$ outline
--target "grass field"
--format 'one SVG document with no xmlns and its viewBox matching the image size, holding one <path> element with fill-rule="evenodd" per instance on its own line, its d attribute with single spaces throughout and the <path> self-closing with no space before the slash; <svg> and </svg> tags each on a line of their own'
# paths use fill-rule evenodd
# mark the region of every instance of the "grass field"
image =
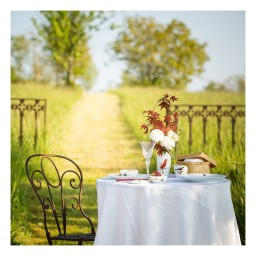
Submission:
<svg viewBox="0 0 256 256">
<path fill-rule="evenodd" d="M 138 140 L 147 140 L 149 135 L 144 135 L 141 129 L 139 129 L 140 125 L 145 122 L 145 117 L 142 113 L 144 110 L 153 109 L 158 99 L 162 97 L 165 92 L 167 92 L 171 95 L 176 95 L 179 99 L 176 104 L 218 104 L 222 105 L 233 104 L 245 104 L 245 94 L 232 93 L 206 92 L 191 93 L 167 90 L 163 90 L 156 88 L 145 89 L 143 88 L 123 88 L 112 92 L 116 94 L 121 98 L 122 105 L 121 106 L 123 114 L 130 128 L 133 132 Z M 209 120 L 207 126 L 207 141 L 209 142 L 204 149 L 202 146 L 202 123 L 201 118 L 195 118 L 192 126 L 193 134 L 193 146 L 191 150 L 192 152 L 196 152 L 204 150 L 208 154 L 215 158 L 219 164 L 216 171 L 222 171 L 218 168 L 223 168 L 223 165 L 231 165 L 234 163 L 245 163 L 245 119 L 241 118 L 237 120 L 236 131 L 236 138 L 237 144 L 235 148 L 232 148 L 231 141 L 231 130 L 230 119 L 223 119 L 221 126 L 222 132 L 221 137 L 223 142 L 223 146 L 220 150 L 217 146 L 217 130 L 216 119 Z M 188 123 L 187 118 L 180 117 L 179 121 L 180 137 L 178 152 L 180 154 L 188 154 Z"/>
<path fill-rule="evenodd" d="M 30 227 L 31 221 L 38 213 L 32 214 L 31 215 L 30 200 L 32 189 L 28 187 L 28 181 L 25 172 L 25 161 L 28 156 L 35 153 L 50 152 L 53 150 L 60 153 L 63 151 L 61 142 L 63 137 L 66 135 L 68 127 L 65 122 L 68 118 L 69 112 L 72 106 L 81 96 L 81 90 L 79 89 L 73 90 L 42 85 L 26 84 L 24 85 L 16 85 L 11 87 L 11 97 L 26 98 L 43 98 L 47 99 L 47 121 L 46 130 L 47 140 L 43 141 L 42 130 L 42 123 L 39 127 L 39 137 L 38 146 L 35 151 L 33 146 L 34 140 L 34 118 L 33 113 L 25 113 L 24 117 L 24 140 L 22 148 L 19 147 L 18 135 L 19 133 L 19 116 L 17 112 L 12 111 L 11 116 L 11 244 L 36 244 L 37 242 L 35 236 L 31 231 Z M 36 219 L 35 225 L 40 222 Z"/>
<path fill-rule="evenodd" d="M 11 167 L 12 176 L 11 187 L 12 220 L 11 225 L 11 244 L 27 244 L 29 245 L 46 244 L 42 223 L 38 215 L 38 209 L 29 203 L 36 199 L 32 193 L 25 175 L 24 163 L 28 155 L 35 153 L 30 139 L 33 132 L 31 125 L 32 116 L 28 116 L 25 127 L 27 132 L 24 145 L 20 150 L 18 144 L 18 128 L 16 120 L 16 114 L 12 113 Z M 47 86 L 31 85 L 18 85 L 12 86 L 11 97 L 18 97 L 46 98 L 48 106 L 47 113 L 47 139 L 45 143 L 41 138 L 37 152 L 56 152 L 60 154 L 64 152 L 63 143 L 63 138 L 68 135 L 70 127 L 67 121 L 70 117 L 70 112 L 73 105 L 81 96 L 81 90 L 71 90 Z M 223 136 L 223 147 L 217 150 L 214 144 L 208 143 L 207 147 L 203 148 L 204 152 L 210 155 L 217 161 L 218 166 L 213 172 L 224 173 L 232 180 L 232 196 L 242 241 L 245 244 L 245 170 L 244 166 L 245 162 L 245 134 L 244 119 L 238 123 L 237 143 L 236 147 L 232 148 L 229 142 L 224 140 L 229 136 Z M 111 92 L 121 98 L 121 105 L 120 105 L 127 128 L 136 140 L 148 139 L 138 127 L 145 121 L 142 113 L 143 111 L 154 107 L 156 100 L 160 98 L 166 90 L 152 88 L 148 89 L 142 88 L 123 88 Z M 228 93 L 194 93 L 174 92 L 167 90 L 168 93 L 176 95 L 179 99 L 178 104 L 245 104 L 245 99 L 244 94 Z M 86 172 L 84 179 L 86 186 L 85 200 L 89 205 L 89 210 L 88 214 L 97 228 L 97 198 L 95 184 L 96 179 L 109 173 L 109 169 Z M 187 123 L 183 122 L 179 152 L 180 154 L 187 153 L 187 137 L 184 135 L 187 131 Z M 201 137 L 194 133 L 195 137 L 193 146 L 191 150 L 195 152 L 202 151 Z M 209 136 L 213 138 L 215 134 L 214 124 L 209 127 Z M 227 133 L 229 126 L 223 122 L 223 130 Z M 75 229 L 79 219 L 70 227 Z M 155 161 L 152 157 L 152 169 L 155 168 Z M 114 166 L 114 162 L 110 162 L 110 166 Z M 91 97 L 88 93 L 87 97 Z M 137 157 L 141 159 L 141 155 Z"/>
</svg>

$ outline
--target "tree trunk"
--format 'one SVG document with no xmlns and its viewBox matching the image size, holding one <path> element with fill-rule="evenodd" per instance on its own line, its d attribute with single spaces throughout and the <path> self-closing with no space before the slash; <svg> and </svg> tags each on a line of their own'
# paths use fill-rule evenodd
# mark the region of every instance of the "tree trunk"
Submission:
<svg viewBox="0 0 256 256">
<path fill-rule="evenodd" d="M 66 80 L 66 85 L 69 86 L 74 86 L 74 81 L 73 66 L 73 57 L 70 57 L 68 61 L 67 75 Z"/>
<path fill-rule="evenodd" d="M 34 81 L 35 83 L 39 83 L 41 80 L 42 71 L 42 67 L 40 63 L 39 64 L 39 59 L 37 55 L 36 54 L 35 52 L 34 59 L 33 67 L 34 75 Z"/>
</svg>

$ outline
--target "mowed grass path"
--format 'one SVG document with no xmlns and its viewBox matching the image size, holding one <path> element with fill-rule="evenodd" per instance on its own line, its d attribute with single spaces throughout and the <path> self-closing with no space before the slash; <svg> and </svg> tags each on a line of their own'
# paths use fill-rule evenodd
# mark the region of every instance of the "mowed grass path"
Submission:
<svg viewBox="0 0 256 256">
<path fill-rule="evenodd" d="M 121 113 L 120 102 L 119 97 L 112 94 L 103 93 L 101 94 L 84 94 L 81 99 L 77 101 L 73 107 L 67 123 L 63 124 L 66 136 L 62 143 L 62 150 L 61 154 L 73 159 L 80 167 L 84 175 L 82 204 L 86 213 L 92 220 L 96 228 L 98 223 L 97 216 L 97 202 L 96 181 L 98 178 L 106 176 L 110 173 L 117 173 L 120 169 L 129 168 L 138 168 L 140 173 L 145 172 L 144 167 L 145 165 L 139 143 L 127 126 Z M 29 223 L 33 238 L 28 243 L 38 245 L 47 243 L 44 231 L 40 217 L 36 212 L 41 210 L 34 206 L 33 213 L 30 218 Z M 82 219 L 78 218 L 72 225 L 74 230 Z M 61 153 L 59 152 L 46 152 L 49 153 Z M 38 199 L 33 198 L 34 202 Z"/>
<path fill-rule="evenodd" d="M 138 168 L 138 154 L 143 162 L 143 159 L 138 141 L 135 138 L 133 134 L 128 128 L 121 114 L 119 97 L 112 94 L 84 94 L 81 100 L 80 100 L 75 104 L 70 117 L 70 131 L 68 131 L 68 136 L 65 141 L 64 152 L 75 160 L 85 171 L 85 175 L 98 177 L 112 173 L 119 172 L 120 169 L 125 168 Z"/>
</svg>

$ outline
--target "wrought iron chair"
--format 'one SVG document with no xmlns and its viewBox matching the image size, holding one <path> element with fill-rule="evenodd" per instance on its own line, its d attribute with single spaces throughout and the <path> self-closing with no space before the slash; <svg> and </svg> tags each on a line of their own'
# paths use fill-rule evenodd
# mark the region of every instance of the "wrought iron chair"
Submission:
<svg viewBox="0 0 256 256">
<path fill-rule="evenodd" d="M 83 177 L 82 172 L 78 165 L 72 160 L 64 156 L 51 154 L 35 154 L 28 157 L 26 161 L 26 172 L 29 180 L 38 198 L 42 208 L 43 214 L 44 226 L 48 243 L 50 246 L 54 240 L 71 241 L 77 241 L 79 246 L 84 242 L 94 241 L 96 233 L 92 222 L 88 216 L 84 213 L 81 204 Z M 68 217 L 75 219 L 77 213 L 79 213 L 87 225 L 88 232 L 81 232 L 81 225 L 77 225 L 78 233 L 72 234 L 74 233 L 69 232 L 67 222 Z"/>
</svg>

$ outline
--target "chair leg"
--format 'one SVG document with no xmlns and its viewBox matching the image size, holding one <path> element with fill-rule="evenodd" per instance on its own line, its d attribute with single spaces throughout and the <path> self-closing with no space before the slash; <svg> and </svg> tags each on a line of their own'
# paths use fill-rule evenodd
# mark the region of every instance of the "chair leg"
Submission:
<svg viewBox="0 0 256 256">
<path fill-rule="evenodd" d="M 48 241 L 48 245 L 53 245 L 52 242 L 52 240 L 49 232 L 46 232 L 46 236 Z"/>
<path fill-rule="evenodd" d="M 80 241 L 79 240 L 78 245 L 82 245 L 83 243 L 84 242 Z"/>
<path fill-rule="evenodd" d="M 48 242 L 48 245 L 53 245 L 52 242 L 53 241 L 49 238 L 47 238 Z"/>
</svg>

